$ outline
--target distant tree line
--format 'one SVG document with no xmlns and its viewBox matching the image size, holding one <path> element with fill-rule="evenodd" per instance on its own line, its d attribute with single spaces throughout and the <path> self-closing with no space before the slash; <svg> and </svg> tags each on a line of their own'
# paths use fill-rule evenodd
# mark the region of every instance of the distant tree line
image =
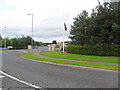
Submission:
<svg viewBox="0 0 120 90">
<path fill-rule="evenodd" d="M 88 15 L 88 12 L 85 10 L 81 13 L 75 18 L 74 19 L 73 25 L 71 27 L 70 34 L 69 38 L 72 40 L 72 44 L 77 45 L 85 46 L 88 45 L 120 45 L 120 2 L 105 2 L 103 5 L 99 4 L 94 10 L 93 8 L 91 15 Z"/>
<path fill-rule="evenodd" d="M 2 44 L 1 44 L 3 48 L 4 46 L 6 41 L 6 47 L 9 46 L 13 46 L 14 49 L 24 49 L 28 47 L 28 45 L 31 45 L 31 37 L 29 36 L 25 36 L 27 37 L 23 36 L 18 38 L 17 37 L 13 38 L 7 38 L 9 37 L 5 38 L 2 38 L 1 36 L 1 40 Z M 39 46 L 43 44 L 42 42 L 34 41 L 32 38 L 33 42 L 33 45 L 36 46 L 36 45 Z"/>
<path fill-rule="evenodd" d="M 14 50 L 15 49 L 27 49 L 29 44 L 30 46 L 31 44 L 31 37 L 29 36 L 24 36 L 17 38 L 19 37 L 11 38 L 7 38 L 9 37 L 3 38 L 2 37 L 0 34 L 0 47 L 4 47 L 6 43 L 6 48 L 8 46 L 12 46 Z M 57 44 L 57 41 L 55 40 L 54 39 L 52 43 L 46 42 L 47 43 L 43 43 L 42 41 L 39 41 L 39 42 L 32 39 L 33 40 L 33 44 L 34 48 L 36 46 L 48 46 L 50 44 Z"/>
</svg>

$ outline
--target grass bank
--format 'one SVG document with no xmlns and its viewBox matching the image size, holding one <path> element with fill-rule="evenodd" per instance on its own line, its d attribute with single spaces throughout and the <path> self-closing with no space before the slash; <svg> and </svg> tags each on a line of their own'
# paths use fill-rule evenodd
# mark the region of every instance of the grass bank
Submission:
<svg viewBox="0 0 120 90">
<path fill-rule="evenodd" d="M 118 57 L 108 56 L 96 56 L 86 55 L 74 54 L 59 52 L 43 52 L 39 54 L 50 57 L 57 58 L 70 59 L 78 60 L 91 61 L 104 62 L 111 63 L 120 63 L 120 62 L 118 62 Z M 119 58 L 120 58 L 120 57 L 119 56 Z"/>
<path fill-rule="evenodd" d="M 8 50 L 10 49 L 0 49 L 0 51 Z"/>
<path fill-rule="evenodd" d="M 105 69 L 118 70 L 118 65 L 114 65 L 104 64 L 93 63 L 83 62 L 79 62 L 69 61 L 59 60 L 44 58 L 38 57 L 33 54 L 34 53 L 28 52 L 26 53 L 21 54 L 21 56 L 29 59 L 32 59 L 40 61 L 44 61 L 56 63 L 63 64 L 73 65 L 82 66 L 90 67 L 99 68 Z"/>
</svg>

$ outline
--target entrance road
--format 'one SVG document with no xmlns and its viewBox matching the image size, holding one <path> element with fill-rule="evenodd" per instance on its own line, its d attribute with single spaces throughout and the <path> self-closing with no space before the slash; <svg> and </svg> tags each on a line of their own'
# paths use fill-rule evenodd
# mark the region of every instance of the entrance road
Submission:
<svg viewBox="0 0 120 90">
<path fill-rule="evenodd" d="M 118 73 L 114 72 L 99 71 L 95 70 L 85 69 L 81 68 L 77 68 L 61 66 L 47 64 L 41 63 L 43 62 L 38 62 L 32 61 L 28 59 L 25 59 L 19 56 L 22 52 L 26 52 L 29 50 L 11 50 L 9 51 L 3 51 L 2 54 L 2 71 L 6 72 L 6 73 L 16 77 L 17 78 L 28 82 L 41 87 L 46 88 L 118 88 Z M 40 48 L 37 52 L 47 51 L 46 48 Z M 4 87 L 4 82 L 3 85 Z"/>
</svg>

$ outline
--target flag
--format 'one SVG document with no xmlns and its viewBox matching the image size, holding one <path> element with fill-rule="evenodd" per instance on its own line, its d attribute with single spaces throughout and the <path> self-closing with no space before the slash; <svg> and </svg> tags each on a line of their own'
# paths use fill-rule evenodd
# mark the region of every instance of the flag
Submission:
<svg viewBox="0 0 120 90">
<path fill-rule="evenodd" d="M 65 32 L 66 31 L 68 31 L 67 27 L 64 21 Z"/>
</svg>

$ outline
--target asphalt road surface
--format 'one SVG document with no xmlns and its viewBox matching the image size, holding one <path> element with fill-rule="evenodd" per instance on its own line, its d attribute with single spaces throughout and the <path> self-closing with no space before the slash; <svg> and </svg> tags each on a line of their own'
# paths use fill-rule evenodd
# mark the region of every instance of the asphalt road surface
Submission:
<svg viewBox="0 0 120 90">
<path fill-rule="evenodd" d="M 29 60 L 30 59 L 25 59 L 19 56 L 21 53 L 31 51 L 29 50 L 11 50 L 9 51 L 3 51 L 2 54 L 2 74 L 0 74 L 1 76 L 5 76 L 6 77 L 2 77 L 2 87 L 4 87 L 5 88 L 1 90 L 8 90 L 9 87 L 9 90 L 28 90 L 28 88 L 31 90 L 34 88 L 31 86 L 37 86 L 41 88 L 118 88 L 118 73 L 116 72 L 111 72 L 95 70 L 79 68 L 67 67 L 63 66 L 59 66 L 55 65 L 45 64 L 41 62 L 37 62 Z M 41 48 L 37 50 L 32 50 L 35 51 L 40 52 L 47 51 L 47 49 L 45 48 Z M 25 83 L 20 83 L 23 82 Z M 17 89 L 16 88 L 17 86 Z"/>
</svg>

